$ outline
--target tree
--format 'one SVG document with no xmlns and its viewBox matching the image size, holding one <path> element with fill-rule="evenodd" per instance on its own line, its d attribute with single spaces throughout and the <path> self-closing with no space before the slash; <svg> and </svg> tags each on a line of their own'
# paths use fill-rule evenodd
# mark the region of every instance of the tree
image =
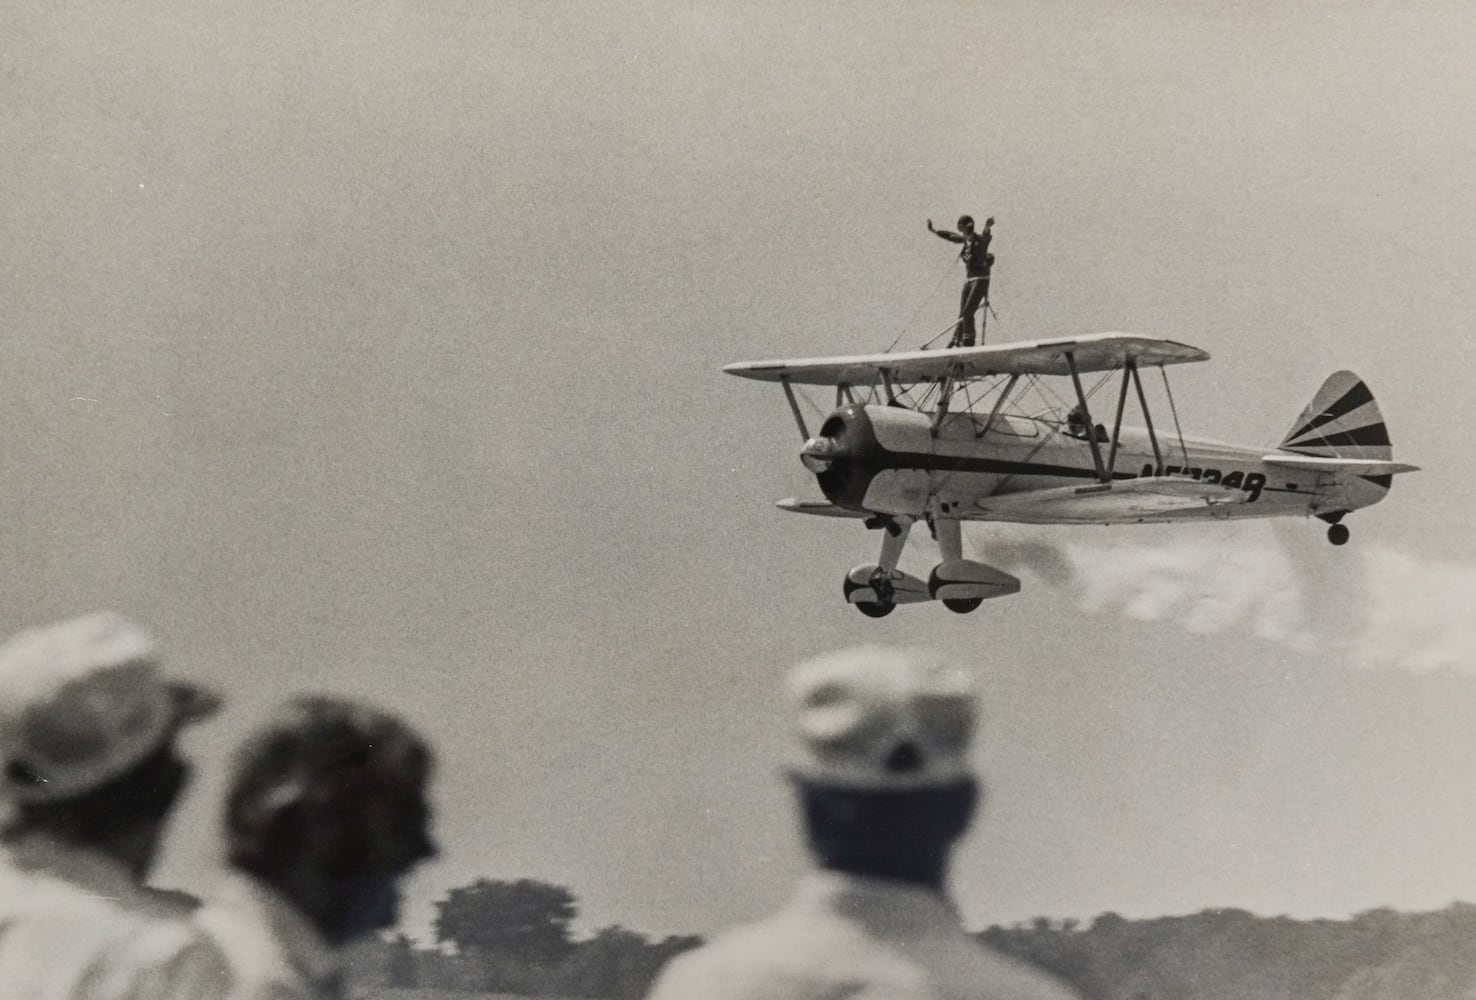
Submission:
<svg viewBox="0 0 1476 1000">
<path fill-rule="evenodd" d="M 598 930 L 591 939 L 579 943 L 571 965 L 570 992 L 581 996 L 611 998 L 642 997 L 651 980 L 642 974 L 647 963 L 645 957 L 650 945 L 645 936 L 620 926 L 609 926 Z"/>
<path fill-rule="evenodd" d="M 655 943 L 642 934 L 618 925 L 601 928 L 589 939 L 578 944 L 573 959 L 568 963 L 569 973 L 564 992 L 582 996 L 607 998 L 611 1000 L 636 1000 L 647 995 L 658 973 L 673 956 L 702 944 L 696 936 L 669 936 Z"/>
<path fill-rule="evenodd" d="M 414 943 L 405 933 L 399 933 L 386 943 L 387 960 L 385 973 L 389 986 L 406 988 L 415 986 L 417 980 Z"/>
<path fill-rule="evenodd" d="M 464 953 L 475 952 L 507 955 L 537 966 L 549 966 L 567 957 L 573 949 L 569 927 L 578 912 L 574 895 L 566 888 L 534 880 L 496 881 L 481 879 L 468 886 L 451 890 L 445 899 L 436 903 L 435 933 L 438 941 L 451 944 Z"/>
</svg>

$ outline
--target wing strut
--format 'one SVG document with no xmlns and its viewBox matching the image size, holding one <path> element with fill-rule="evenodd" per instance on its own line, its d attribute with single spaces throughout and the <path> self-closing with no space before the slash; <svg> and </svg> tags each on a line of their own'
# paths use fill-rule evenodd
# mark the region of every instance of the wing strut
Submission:
<svg viewBox="0 0 1476 1000">
<path fill-rule="evenodd" d="M 1003 405 L 1019 378 L 1019 373 L 1011 375 L 994 405 L 989 416 L 981 430 L 976 434 L 976 439 L 981 439 L 989 432 Z"/>
<path fill-rule="evenodd" d="M 946 419 L 956 376 L 958 371 L 958 366 L 949 366 L 942 382 L 938 406 L 934 414 L 931 429 L 931 436 L 936 437 L 943 421 Z"/>
<path fill-rule="evenodd" d="M 1160 448 L 1154 428 L 1139 375 L 1136 360 L 1127 362 L 1130 371 L 1143 414 L 1150 441 L 1155 457 L 1155 470 L 1160 470 L 1164 467 Z"/>
<path fill-rule="evenodd" d="M 788 377 L 781 376 L 779 380 L 787 399 L 793 415 L 800 430 L 803 439 L 807 441 L 811 438 Z"/>
<path fill-rule="evenodd" d="M 1125 363 L 1120 389 L 1107 464 L 1109 474 L 1115 470 L 1115 458 L 1118 448 L 1121 425 L 1125 407 L 1126 396 L 1129 383 L 1129 370 L 1135 363 L 1130 360 Z"/>
<path fill-rule="evenodd" d="M 1091 450 L 1095 469 L 1099 481 L 1105 483 L 1110 481 L 1110 477 L 1106 471 L 1096 436 L 1090 412 L 1080 378 L 1073 351 L 1065 351 L 1064 356 L 1067 363 L 1086 427 L 1086 438 Z"/>
</svg>

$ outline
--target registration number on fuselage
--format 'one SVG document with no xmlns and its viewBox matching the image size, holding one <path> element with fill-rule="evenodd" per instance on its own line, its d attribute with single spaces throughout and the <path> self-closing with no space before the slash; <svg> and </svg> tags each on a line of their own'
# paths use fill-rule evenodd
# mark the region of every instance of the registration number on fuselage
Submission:
<svg viewBox="0 0 1476 1000">
<path fill-rule="evenodd" d="M 1255 502 L 1261 495 L 1267 479 L 1262 473 L 1246 473 L 1236 469 L 1226 473 L 1214 468 L 1185 467 L 1170 465 L 1161 467 L 1156 470 L 1152 464 L 1144 464 L 1139 477 L 1168 476 L 1181 476 L 1207 483 L 1217 483 L 1225 487 L 1242 489 L 1248 493 L 1247 502 Z"/>
</svg>

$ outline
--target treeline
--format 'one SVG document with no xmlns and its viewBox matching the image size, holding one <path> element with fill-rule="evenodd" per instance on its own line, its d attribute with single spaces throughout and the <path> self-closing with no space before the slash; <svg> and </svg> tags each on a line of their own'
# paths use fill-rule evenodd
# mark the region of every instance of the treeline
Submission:
<svg viewBox="0 0 1476 1000">
<path fill-rule="evenodd" d="M 1265 918 L 1237 909 L 1208 910 L 1189 916 L 1130 921 L 1109 912 L 1087 925 L 1042 920 L 1010 928 L 992 927 L 977 935 L 986 943 L 1056 973 L 1093 1000 L 1452 1000 L 1476 996 L 1476 905 L 1457 903 L 1439 912 L 1406 915 L 1386 908 L 1367 911 L 1347 920 Z"/>
<path fill-rule="evenodd" d="M 702 943 L 697 936 L 652 937 L 618 925 L 605 926 L 586 938 L 575 938 L 572 925 L 578 914 L 576 899 L 567 888 L 533 880 L 495 881 L 485 879 L 452 891 L 436 905 L 435 947 L 421 947 L 404 935 L 355 948 L 348 969 L 356 995 L 374 995 L 380 988 L 508 995 L 523 997 L 596 998 L 603 1000 L 635 1000 L 646 995 L 658 972 L 672 956 Z"/>
<path fill-rule="evenodd" d="M 984 943 L 1059 975 L 1091 1000 L 1442 1000 L 1476 997 L 1476 906 L 1458 902 L 1441 911 L 1414 915 L 1378 908 L 1346 920 L 1265 918 L 1237 909 L 1208 910 L 1188 916 L 1130 920 L 1109 912 L 1087 923 L 1041 919 L 1010 927 L 992 926 L 977 935 Z M 355 952 L 349 970 L 358 995 L 392 995 L 395 990 L 614 1000 L 642 998 L 667 960 L 702 941 L 691 935 L 656 938 L 616 925 L 576 938 L 577 900 L 567 888 L 531 880 L 479 881 L 451 892 L 436 905 L 435 946 L 419 945 L 405 937 L 371 943 Z"/>
</svg>

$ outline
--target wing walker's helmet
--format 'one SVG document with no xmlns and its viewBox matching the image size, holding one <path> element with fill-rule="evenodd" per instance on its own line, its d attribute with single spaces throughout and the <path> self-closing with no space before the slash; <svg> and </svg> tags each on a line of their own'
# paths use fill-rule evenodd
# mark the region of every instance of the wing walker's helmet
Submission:
<svg viewBox="0 0 1476 1000">
<path fill-rule="evenodd" d="M 973 227 L 974 221 L 972 217 L 968 215 L 964 215 L 959 217 L 957 225 L 960 230 Z"/>
</svg>

